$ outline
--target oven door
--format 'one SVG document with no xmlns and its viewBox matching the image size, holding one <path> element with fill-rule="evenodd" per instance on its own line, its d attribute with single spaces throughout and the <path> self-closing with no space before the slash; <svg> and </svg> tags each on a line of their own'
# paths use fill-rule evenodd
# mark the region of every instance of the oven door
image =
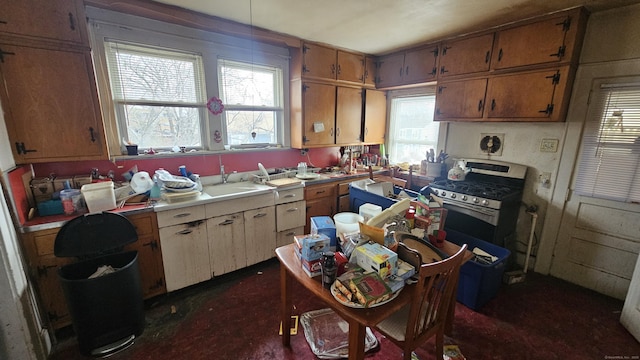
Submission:
<svg viewBox="0 0 640 360">
<path fill-rule="evenodd" d="M 497 210 L 482 208 L 471 206 L 465 204 L 461 205 L 444 202 L 443 207 L 448 210 L 445 222 L 445 229 L 448 228 L 495 244 L 497 239 L 495 239 L 496 233 L 496 227 L 499 213 Z"/>
</svg>

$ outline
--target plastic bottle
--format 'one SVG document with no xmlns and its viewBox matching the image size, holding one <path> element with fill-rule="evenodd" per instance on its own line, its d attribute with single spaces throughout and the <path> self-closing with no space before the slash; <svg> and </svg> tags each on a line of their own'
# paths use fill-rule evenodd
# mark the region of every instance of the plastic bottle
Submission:
<svg viewBox="0 0 640 360">
<path fill-rule="evenodd" d="M 409 206 L 411 207 L 405 212 L 405 218 L 407 219 L 408 225 L 410 229 L 413 229 L 415 225 L 415 215 L 416 211 L 414 207 L 413 206 Z"/>
<path fill-rule="evenodd" d="M 154 173 L 153 180 L 153 187 L 151 188 L 149 197 L 150 199 L 155 200 L 160 199 L 161 195 L 161 192 L 160 187 L 158 181 L 158 175 Z"/>
</svg>

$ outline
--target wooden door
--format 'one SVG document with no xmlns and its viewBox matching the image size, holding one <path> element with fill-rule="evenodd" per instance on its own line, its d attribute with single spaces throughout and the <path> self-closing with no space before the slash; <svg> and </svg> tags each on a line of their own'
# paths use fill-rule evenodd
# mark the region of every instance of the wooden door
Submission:
<svg viewBox="0 0 640 360">
<path fill-rule="evenodd" d="M 564 121 L 564 117 L 559 118 L 557 114 L 562 106 L 562 102 L 557 100 L 562 99 L 568 79 L 568 66 L 564 68 L 522 73 L 491 78 L 488 80 L 485 113 L 487 118 L 520 119 L 538 119 L 548 121 Z"/>
<path fill-rule="evenodd" d="M 438 121 L 455 120 L 482 120 L 483 112 L 485 105 L 485 97 L 487 86 L 487 79 L 481 77 L 480 79 L 464 80 L 448 82 L 443 82 L 438 85 L 436 95 L 436 106 L 434 120 Z"/>
<path fill-rule="evenodd" d="M 270 206 L 244 212 L 245 231 L 247 262 L 247 266 L 252 265 L 271 258 L 275 256 L 276 240 L 276 229 L 275 206 Z"/>
<path fill-rule="evenodd" d="M 386 92 L 382 91 L 372 90 L 367 89 L 365 92 L 365 102 L 364 125 L 364 142 L 370 144 L 380 144 L 384 143 L 386 130 L 386 117 L 387 113 L 386 108 Z"/>
<path fill-rule="evenodd" d="M 48 49 L 0 44 L 0 51 L 7 53 L 0 65 L 0 82 L 4 85 L 0 90 L 7 128 L 14 157 L 17 163 L 81 160 L 98 160 L 106 158 L 106 145 L 89 51 L 63 51 Z"/>
<path fill-rule="evenodd" d="M 161 244 L 163 251 L 163 261 L 166 285 L 167 291 L 174 291 L 203 281 L 210 280 L 212 272 L 210 267 L 206 225 L 204 220 L 199 220 L 189 223 L 175 225 L 159 229 Z"/>
<path fill-rule="evenodd" d="M 308 77 L 328 79 L 335 80 L 337 72 L 336 59 L 336 49 L 316 44 L 308 43 L 303 44 L 303 76 Z"/>
<path fill-rule="evenodd" d="M 404 72 L 404 60 L 405 56 L 403 52 L 381 57 L 378 62 L 378 66 L 376 86 L 382 88 L 402 84 L 402 76 Z"/>
<path fill-rule="evenodd" d="M 337 87 L 336 114 L 336 144 L 356 144 L 362 142 L 361 130 L 362 132 L 362 111 L 363 101 L 361 88 L 357 88 Z"/>
<path fill-rule="evenodd" d="M 451 76 L 469 74 L 488 71 L 490 65 L 494 34 L 489 34 L 481 35 L 443 43 L 441 47 L 441 55 L 439 61 L 439 79 L 445 78 Z"/>
<path fill-rule="evenodd" d="M 339 50 L 337 52 L 337 80 L 346 81 L 361 84 L 364 82 L 365 63 L 365 59 L 364 55 L 357 54 Z"/>
<path fill-rule="evenodd" d="M 86 42 L 86 24 L 83 1 L 69 0 L 22 0 L 20 1 L 7 1 L 3 3 L 0 15 L 0 32 L 16 35 L 23 35 L 71 42 L 81 44 Z"/>
<path fill-rule="evenodd" d="M 243 212 L 215 217 L 207 219 L 207 232 L 209 247 L 209 255 L 213 276 L 219 276 L 247 266 L 247 258 L 245 236 L 244 230 L 245 226 Z"/>
<path fill-rule="evenodd" d="M 303 146 L 324 145 L 331 145 L 335 143 L 335 127 L 336 93 L 336 86 L 325 84 L 306 82 L 303 86 L 303 102 L 304 124 Z"/>
<path fill-rule="evenodd" d="M 368 56 L 365 59 L 364 85 L 374 87 L 376 86 L 377 70 L 376 64 L 376 60 L 374 57 Z"/>
<path fill-rule="evenodd" d="M 492 69 L 502 69 L 537 64 L 544 64 L 557 63 L 565 60 L 565 56 L 571 56 L 572 49 L 562 49 L 565 45 L 565 37 L 571 24 L 571 17 L 567 15 L 554 16 L 544 20 L 500 31 L 496 33 L 495 52 L 492 62 Z M 573 23 L 574 29 L 577 25 Z"/>
<path fill-rule="evenodd" d="M 439 49 L 437 45 L 433 45 L 431 46 L 406 52 L 404 62 L 404 72 L 402 80 L 403 84 L 411 84 L 432 81 L 436 79 L 438 55 Z"/>
</svg>

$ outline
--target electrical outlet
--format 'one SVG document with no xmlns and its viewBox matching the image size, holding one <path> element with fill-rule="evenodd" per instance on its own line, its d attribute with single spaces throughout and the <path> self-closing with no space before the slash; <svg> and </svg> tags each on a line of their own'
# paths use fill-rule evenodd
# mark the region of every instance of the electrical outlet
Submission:
<svg viewBox="0 0 640 360">
<path fill-rule="evenodd" d="M 308 150 L 309 149 L 301 149 L 300 151 L 300 155 L 305 156 L 307 154 Z"/>
<path fill-rule="evenodd" d="M 551 177 L 551 173 L 549 172 L 544 172 L 539 175 L 539 178 L 541 185 L 545 187 L 549 187 L 550 185 Z"/>
</svg>

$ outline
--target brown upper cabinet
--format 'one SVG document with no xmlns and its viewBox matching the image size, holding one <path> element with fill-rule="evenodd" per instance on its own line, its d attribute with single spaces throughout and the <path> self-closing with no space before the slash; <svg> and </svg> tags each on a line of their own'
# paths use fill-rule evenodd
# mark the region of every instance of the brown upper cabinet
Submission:
<svg viewBox="0 0 640 360">
<path fill-rule="evenodd" d="M 366 56 L 365 59 L 364 85 L 367 87 L 375 87 L 375 82 L 377 74 L 377 68 L 376 59 L 371 56 Z"/>
<path fill-rule="evenodd" d="M 489 71 L 491 61 L 494 33 L 477 36 L 468 37 L 461 39 L 442 42 L 439 63 L 438 78 L 441 79 L 452 76 L 465 75 Z"/>
<path fill-rule="evenodd" d="M 376 85 L 379 88 L 386 88 L 395 86 L 408 85 L 432 81 L 436 80 L 439 48 L 437 44 L 431 44 L 422 47 L 388 55 L 383 56 L 378 59 L 378 71 Z"/>
<path fill-rule="evenodd" d="M 363 84 L 365 79 L 365 56 L 360 54 L 353 53 L 313 43 L 304 43 L 302 51 L 303 55 L 302 76 L 308 78 L 324 79 L 331 80 L 344 81 L 354 83 Z"/>
<path fill-rule="evenodd" d="M 0 33 L 24 37 L 35 37 L 48 40 L 68 42 L 78 44 L 88 44 L 83 1 L 69 0 L 23 0 L 19 1 L 5 1 L 0 12 Z"/>
<path fill-rule="evenodd" d="M 497 31 L 495 36 L 494 55 L 492 59 L 492 69 L 497 70 L 542 64 L 555 65 L 563 63 L 573 63 L 577 62 L 583 39 L 583 35 L 586 25 L 587 13 L 582 8 L 574 10 L 555 14 L 544 19 Z"/>
<path fill-rule="evenodd" d="M 387 92 L 369 89 L 365 90 L 365 100 L 364 127 L 363 131 L 364 143 L 369 144 L 379 144 L 384 143 L 386 130 L 386 93 Z"/>
</svg>

